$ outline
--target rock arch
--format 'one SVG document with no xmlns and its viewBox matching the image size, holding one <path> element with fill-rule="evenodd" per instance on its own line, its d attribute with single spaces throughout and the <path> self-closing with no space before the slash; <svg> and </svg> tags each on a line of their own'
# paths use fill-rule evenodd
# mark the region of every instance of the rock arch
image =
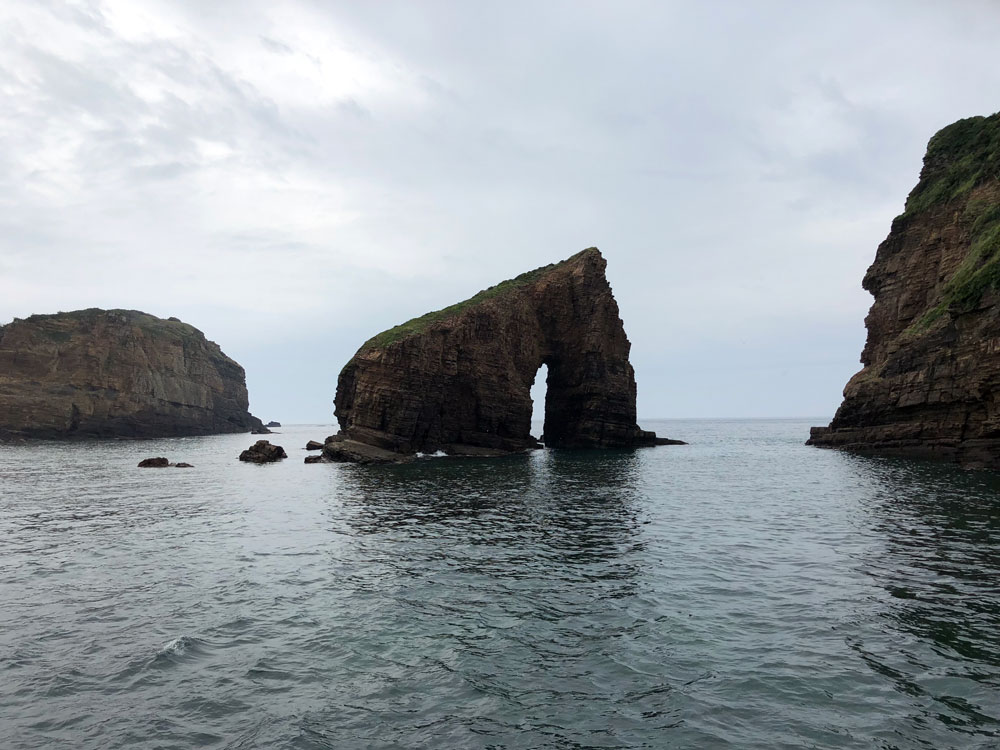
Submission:
<svg viewBox="0 0 1000 750">
<path fill-rule="evenodd" d="M 343 437 L 399 453 L 457 451 L 470 447 L 516 452 L 537 445 L 529 430 L 532 413 L 530 389 L 540 365 L 548 365 L 544 434 L 548 447 L 626 447 L 668 443 L 636 425 L 636 385 L 629 359 L 630 346 L 605 271 L 606 261 L 596 248 L 589 248 L 562 262 L 531 271 L 483 291 L 466 301 L 415 319 L 377 335 L 364 344 L 340 373 L 335 403 Z"/>
</svg>

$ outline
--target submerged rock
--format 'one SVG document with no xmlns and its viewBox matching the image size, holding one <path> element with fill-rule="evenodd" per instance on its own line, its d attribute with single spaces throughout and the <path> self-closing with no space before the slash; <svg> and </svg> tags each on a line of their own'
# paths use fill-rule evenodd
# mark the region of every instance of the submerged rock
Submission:
<svg viewBox="0 0 1000 750">
<path fill-rule="evenodd" d="M 956 460 L 966 465 L 1000 467 L 1000 205 L 1000 114 L 964 119 L 941 130 L 929 142 L 918 184 L 908 196 L 904 213 L 895 219 L 862 283 L 875 299 L 866 320 L 868 338 L 860 359 L 865 367 L 846 384 L 843 402 L 829 426 L 813 428 L 808 444 L 880 453 Z"/>
<path fill-rule="evenodd" d="M 269 441 L 263 440 L 259 440 L 252 446 L 242 452 L 239 456 L 239 461 L 258 463 L 265 463 L 274 462 L 288 457 L 282 446 L 272 445 Z"/>
<path fill-rule="evenodd" d="M 330 462 L 330 459 L 323 455 L 311 455 L 304 458 L 304 463 L 308 464 L 317 463 L 326 463 Z"/>
<path fill-rule="evenodd" d="M 75 312 L 32 316 L 0 327 L 0 435 L 37 438 L 119 437 L 155 437 L 245 432 L 261 425 L 249 412 L 244 369 L 197 329 L 176 319 L 165 320 L 138 311 L 89 309 Z"/>
<path fill-rule="evenodd" d="M 605 276 L 605 260 L 596 248 L 587 249 L 560 263 L 540 268 L 487 289 L 466 301 L 392 328 L 365 342 L 339 375 L 335 405 L 343 436 L 353 443 L 376 447 L 389 454 L 433 453 L 451 446 L 502 453 L 532 449 L 539 444 L 530 434 L 532 403 L 529 391 L 542 363 L 548 367 L 544 430 L 548 447 L 588 448 L 657 445 L 656 435 L 636 425 L 636 384 L 628 356 L 630 348 L 613 294 Z M 331 452 L 345 454 L 343 446 Z"/>
<path fill-rule="evenodd" d="M 339 439 L 326 444 L 323 449 L 323 456 L 331 461 L 340 462 L 350 462 L 364 464 L 403 463 L 414 460 L 414 456 L 384 449 L 362 442 L 349 439 Z"/>
<path fill-rule="evenodd" d="M 193 468 L 192 464 L 183 462 L 179 462 L 175 464 L 169 462 L 168 458 L 162 457 L 146 458 L 138 463 L 138 468 L 163 468 L 167 467 L 184 468 Z"/>
</svg>

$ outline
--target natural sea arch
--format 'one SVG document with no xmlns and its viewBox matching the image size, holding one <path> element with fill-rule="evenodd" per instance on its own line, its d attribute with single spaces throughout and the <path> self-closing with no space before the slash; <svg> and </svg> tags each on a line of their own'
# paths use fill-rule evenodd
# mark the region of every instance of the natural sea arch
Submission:
<svg viewBox="0 0 1000 750">
<path fill-rule="evenodd" d="M 468 446 L 513 451 L 535 446 L 531 431 L 533 407 L 531 389 L 541 365 L 547 368 L 544 415 L 546 446 L 571 448 L 620 447 L 656 444 L 655 434 L 640 429 L 635 422 L 636 384 L 629 358 L 630 347 L 612 291 L 605 277 L 606 261 L 595 247 L 559 263 L 541 268 L 490 288 L 461 303 L 417 318 L 378 334 L 363 345 L 339 375 L 335 405 L 345 438 L 400 452 L 430 452 Z"/>
</svg>

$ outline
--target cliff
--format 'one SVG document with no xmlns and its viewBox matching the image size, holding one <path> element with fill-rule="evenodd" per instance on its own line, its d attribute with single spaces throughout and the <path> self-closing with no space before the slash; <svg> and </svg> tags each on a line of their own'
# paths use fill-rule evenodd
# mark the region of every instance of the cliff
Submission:
<svg viewBox="0 0 1000 750">
<path fill-rule="evenodd" d="M 941 130 L 929 142 L 918 184 L 908 196 L 904 213 L 895 219 L 862 283 L 875 299 L 866 320 L 868 338 L 860 359 L 865 367 L 846 384 L 843 402 L 828 428 L 813 428 L 809 444 L 901 455 L 939 458 L 1000 468 L 1000 203 L 1000 114 L 961 120 Z"/>
<path fill-rule="evenodd" d="M 0 327 L 0 435 L 39 438 L 95 437 L 155 437 L 244 432 L 262 426 L 249 412 L 244 370 L 198 330 L 174 318 L 163 320 L 139 311 L 90 309 L 76 312 L 34 316 Z"/>
<path fill-rule="evenodd" d="M 629 357 L 630 346 L 605 271 L 606 263 L 597 248 L 589 248 L 560 263 L 540 268 L 485 290 L 466 301 L 403 323 L 366 341 L 340 373 L 335 402 L 343 438 L 395 452 L 468 452 L 471 447 L 513 452 L 538 445 L 530 433 L 532 403 L 529 392 L 541 364 L 548 365 L 544 431 L 546 445 L 557 447 L 626 447 L 658 443 L 654 433 L 641 430 L 636 423 L 636 385 Z"/>
</svg>

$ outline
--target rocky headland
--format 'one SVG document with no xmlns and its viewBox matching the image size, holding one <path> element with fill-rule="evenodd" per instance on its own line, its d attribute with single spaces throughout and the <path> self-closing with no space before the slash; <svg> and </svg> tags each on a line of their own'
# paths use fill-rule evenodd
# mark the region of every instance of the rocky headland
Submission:
<svg viewBox="0 0 1000 750">
<path fill-rule="evenodd" d="M 864 367 L 846 385 L 843 402 L 829 426 L 813 428 L 809 444 L 889 454 L 947 459 L 970 465 L 1000 468 L 1000 181 L 1000 114 L 961 120 L 939 131 L 929 142 L 918 184 L 908 196 L 903 214 L 897 217 L 863 280 L 863 287 L 875 296 L 866 321 L 868 336 L 861 358 Z"/>
<path fill-rule="evenodd" d="M 342 428 L 336 440 L 328 439 L 324 452 L 330 459 L 378 462 L 422 452 L 478 455 L 512 452 L 538 447 L 538 442 L 530 433 L 532 403 L 529 392 L 541 364 L 548 366 L 544 432 L 546 446 L 565 448 L 633 447 L 669 443 L 636 425 L 636 384 L 629 358 L 630 347 L 612 291 L 605 276 L 606 261 L 596 248 L 589 248 L 560 263 L 542 267 L 485 290 L 470 299 L 391 328 L 366 341 L 339 374 L 334 410 Z"/>
<path fill-rule="evenodd" d="M 174 318 L 164 320 L 138 311 L 89 309 L 75 312 L 31 316 L 0 327 L 0 438 L 162 437 L 247 432 L 264 427 L 249 411 L 244 369 L 195 328 Z"/>
</svg>

